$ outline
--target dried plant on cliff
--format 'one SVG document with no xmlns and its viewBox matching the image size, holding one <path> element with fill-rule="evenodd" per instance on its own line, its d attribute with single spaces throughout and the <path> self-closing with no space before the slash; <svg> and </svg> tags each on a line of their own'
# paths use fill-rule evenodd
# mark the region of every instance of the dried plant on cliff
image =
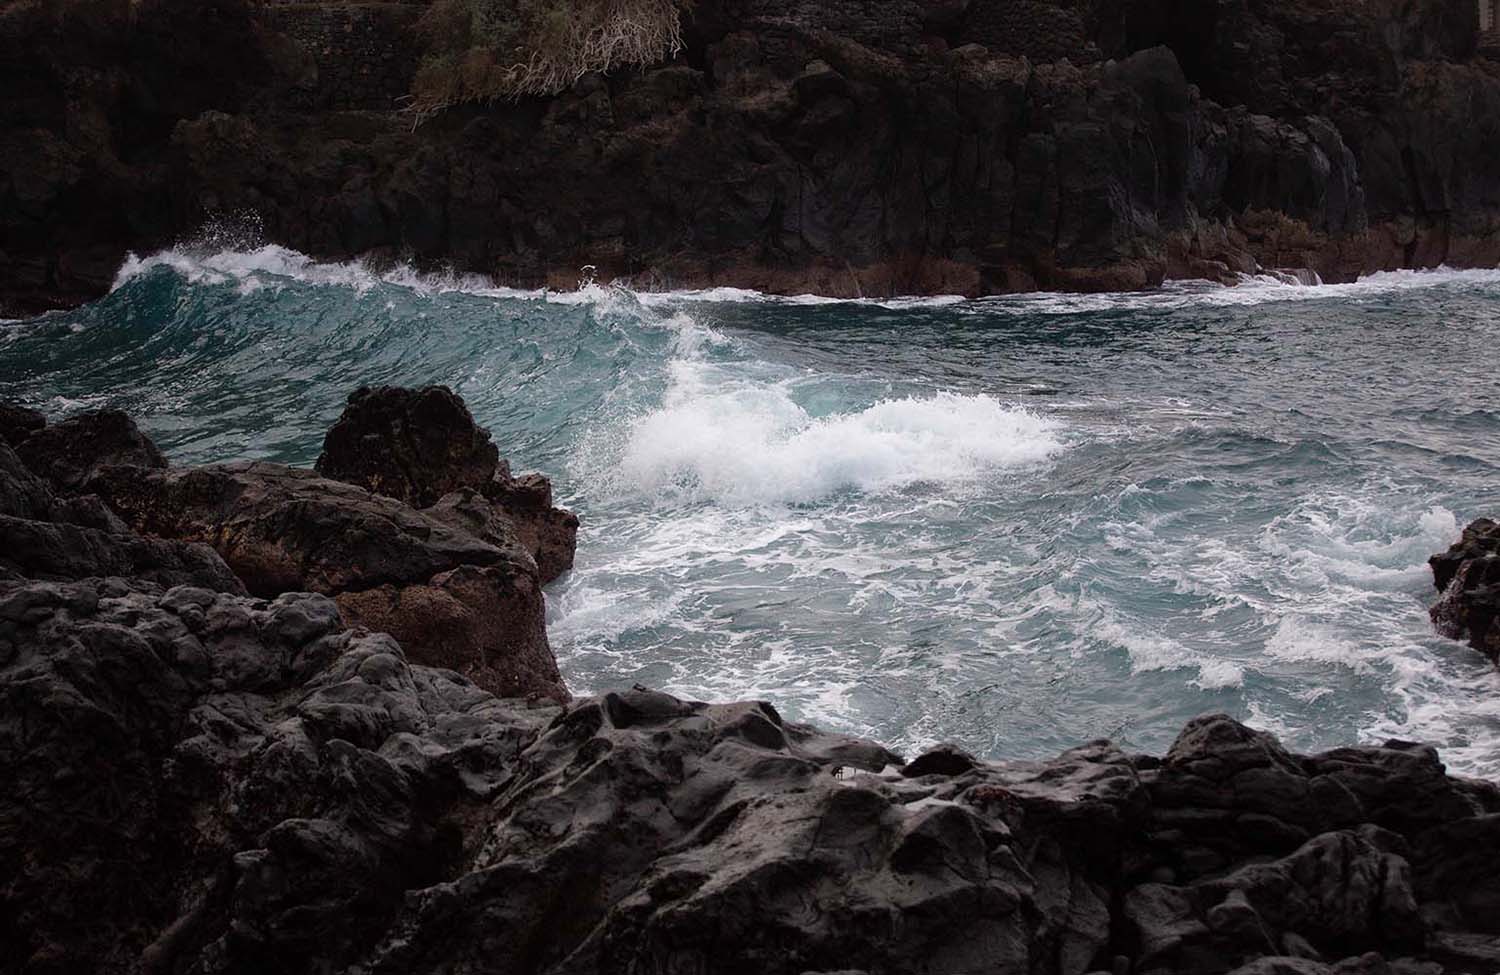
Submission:
<svg viewBox="0 0 1500 975">
<path fill-rule="evenodd" d="M 588 72 L 606 72 L 621 65 L 645 66 L 676 54 L 682 47 L 681 14 L 693 0 L 437 0 L 423 16 L 420 27 L 426 39 L 426 52 L 413 84 L 412 108 L 420 118 L 458 103 L 554 94 L 567 88 Z"/>
</svg>

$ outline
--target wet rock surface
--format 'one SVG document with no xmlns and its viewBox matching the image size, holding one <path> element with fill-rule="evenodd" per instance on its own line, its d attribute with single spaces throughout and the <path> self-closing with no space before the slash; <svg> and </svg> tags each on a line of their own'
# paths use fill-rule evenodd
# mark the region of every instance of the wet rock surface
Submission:
<svg viewBox="0 0 1500 975">
<path fill-rule="evenodd" d="M 505 507 L 467 489 L 482 519 L 458 517 L 452 504 L 428 514 L 395 497 L 278 464 L 251 462 L 196 468 L 171 469 L 154 444 L 122 413 L 92 413 L 49 425 L 12 405 L 0 418 L 15 449 L 0 443 L 0 576 L 62 581 L 98 576 L 120 576 L 168 586 L 190 584 L 218 591 L 273 599 L 285 592 L 313 592 L 332 597 L 348 625 L 393 634 L 418 662 L 454 669 L 499 695 L 568 697 L 545 633 L 544 578 Z M 440 388 L 417 391 L 385 389 L 379 395 L 402 405 L 399 424 L 385 423 L 371 445 L 370 428 L 346 438 L 347 424 L 329 437 L 348 446 L 341 456 L 366 470 L 387 472 L 379 483 L 393 494 L 419 499 L 446 489 L 457 476 L 505 477 L 488 434 L 474 424 L 461 399 Z M 574 533 L 552 533 L 547 554 L 555 576 L 559 562 L 571 565 Z M 577 519 L 546 505 L 520 513 L 531 549 L 539 548 L 533 526 L 539 518 Z M 394 455 L 421 481 L 394 480 Z M 449 445 L 415 453 L 410 444 Z"/>
<path fill-rule="evenodd" d="M 354 484 L 419 508 L 440 521 L 502 546 L 518 542 L 535 560 L 543 585 L 572 567 L 578 526 L 577 516 L 553 505 L 551 483 L 540 473 L 513 477 L 487 432 L 476 424 L 462 399 L 444 386 L 430 386 L 418 390 L 396 387 L 362 388 L 351 394 L 344 413 L 329 431 L 315 469 L 326 477 Z"/>
<path fill-rule="evenodd" d="M 559 707 L 495 698 L 457 673 L 411 664 L 395 639 L 345 630 L 330 598 L 290 592 L 269 600 L 114 578 L 61 583 L 0 581 L 0 770 L 12 786 L 0 794 L 0 928 L 7 937 L 3 971 L 726 972 L 1398 972 L 1477 971 L 1500 941 L 1491 906 L 1500 894 L 1500 788 L 1446 776 L 1433 750 L 1398 744 L 1300 757 L 1222 715 L 1193 721 L 1164 760 L 1132 756 L 1099 741 L 1041 763 L 956 762 L 950 750 L 901 762 L 879 746 L 786 722 L 766 703 L 706 705 L 636 687 Z"/>
<path fill-rule="evenodd" d="M 1434 555 L 1429 561 L 1440 598 L 1429 612 L 1439 633 L 1454 639 L 1465 639 L 1475 648 L 1500 663 L 1500 523 L 1482 517 L 1465 528 L 1460 539 L 1445 552 Z"/>
</svg>

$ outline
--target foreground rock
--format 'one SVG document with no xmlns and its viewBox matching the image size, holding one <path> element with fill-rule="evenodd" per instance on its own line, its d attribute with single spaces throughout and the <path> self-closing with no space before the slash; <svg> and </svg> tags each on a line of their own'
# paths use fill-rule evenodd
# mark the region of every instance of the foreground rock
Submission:
<svg viewBox="0 0 1500 975">
<path fill-rule="evenodd" d="M 1448 776 L 1433 748 L 1402 742 L 1302 756 L 1220 714 L 1191 721 L 1163 758 L 1133 755 L 1098 740 L 1044 762 L 984 763 L 948 745 L 906 762 L 878 745 L 787 722 L 766 702 L 708 705 L 638 688 L 564 704 L 552 656 L 534 643 L 536 564 L 482 493 L 450 492 L 425 511 L 357 486 L 267 463 L 178 470 L 141 463 L 86 465 L 85 493 L 64 493 L 0 443 L 0 892 L 0 973 L 516 973 L 698 972 L 791 975 L 820 972 L 1082 975 L 1087 972 L 1391 975 L 1494 971 L 1500 938 L 1500 786 Z M 0 413 L 29 443 L 40 428 L 20 412 Z M 454 662 L 474 676 L 414 659 Z"/>
<path fill-rule="evenodd" d="M 535 560 L 543 584 L 572 568 L 579 520 L 572 513 L 552 506 L 551 482 L 538 473 L 513 478 L 487 431 L 478 426 L 461 398 L 445 387 L 431 386 L 416 390 L 396 387 L 362 388 L 351 394 L 345 411 L 328 433 L 315 469 L 324 476 L 357 485 L 407 503 L 486 539 L 495 535 L 494 520 L 504 521 Z"/>
<path fill-rule="evenodd" d="M 1444 552 L 1433 556 L 1429 561 L 1440 598 L 1429 612 L 1439 633 L 1454 639 L 1467 639 L 1471 646 L 1500 663 L 1500 523 L 1482 517 L 1466 527 L 1460 540 Z"/>
<path fill-rule="evenodd" d="M 1148 972 L 1419 973 L 1476 970 L 1500 945 L 1500 789 L 1447 776 L 1432 749 L 1399 743 L 1301 757 L 1221 715 L 1191 722 L 1163 760 L 1130 755 L 1099 741 L 1041 763 L 984 764 L 948 748 L 906 764 L 877 746 L 785 722 L 769 704 L 704 705 L 637 688 L 556 707 L 495 698 L 454 672 L 411 664 L 394 639 L 346 630 L 327 596 L 289 593 L 267 600 L 119 579 L 0 583 L 0 877 L 5 972 L 726 972 Z"/>
<path fill-rule="evenodd" d="M 222 592 L 274 598 L 285 592 L 314 592 L 333 597 L 346 624 L 393 635 L 418 661 L 459 671 L 483 687 L 502 695 L 542 695 L 561 702 L 569 698 L 545 634 L 544 580 L 532 551 L 544 551 L 554 572 L 571 563 L 577 519 L 561 509 L 507 506 L 464 492 L 442 496 L 428 514 L 397 498 L 427 499 L 384 480 L 385 494 L 272 463 L 246 463 L 172 470 L 153 443 L 118 412 L 89 413 L 52 425 L 31 412 L 10 406 L 0 417 L 0 431 L 16 450 L 0 444 L 0 573 L 35 579 L 64 580 L 117 575 L 164 585 L 191 584 Z M 486 459 L 467 470 L 495 482 L 498 453 L 455 395 L 436 387 L 424 391 L 382 390 L 383 396 L 417 404 L 399 425 L 347 439 L 343 458 L 371 469 L 388 462 L 400 444 L 431 444 L 450 434 L 450 419 L 461 418 L 464 434 Z M 422 451 L 407 458 L 426 487 L 463 465 Z M 536 525 L 546 519 L 572 526 L 538 545 Z M 522 545 L 520 523 L 531 546 Z"/>
</svg>

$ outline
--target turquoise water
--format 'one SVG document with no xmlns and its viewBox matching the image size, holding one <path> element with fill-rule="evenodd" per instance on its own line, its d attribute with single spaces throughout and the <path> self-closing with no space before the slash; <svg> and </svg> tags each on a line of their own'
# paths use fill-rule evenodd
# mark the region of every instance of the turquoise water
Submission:
<svg viewBox="0 0 1500 975">
<path fill-rule="evenodd" d="M 347 392 L 358 383 L 446 383 L 461 393 L 518 469 L 543 469 L 584 520 L 577 569 L 548 590 L 551 638 L 571 687 L 583 693 L 639 682 L 700 699 L 769 697 L 784 714 L 875 737 L 905 751 L 946 739 L 990 757 L 1039 756 L 1100 735 L 1159 751 L 1194 713 L 1225 710 L 1307 749 L 1397 736 L 1438 742 L 1455 769 L 1500 774 L 1500 676 L 1479 654 L 1430 633 L 1425 556 L 1449 543 L 1468 519 L 1500 511 L 1500 272 L 1401 273 L 1315 289 L 1257 280 L 1234 289 L 1186 285 L 1147 295 L 865 302 L 771 299 L 736 291 L 644 296 L 594 286 L 551 296 L 492 288 L 483 281 L 317 263 L 276 247 L 214 254 L 173 252 L 127 263 L 112 294 L 81 310 L 0 326 L 0 392 L 56 414 L 109 405 L 128 409 L 180 464 L 257 457 L 310 465 Z"/>
</svg>

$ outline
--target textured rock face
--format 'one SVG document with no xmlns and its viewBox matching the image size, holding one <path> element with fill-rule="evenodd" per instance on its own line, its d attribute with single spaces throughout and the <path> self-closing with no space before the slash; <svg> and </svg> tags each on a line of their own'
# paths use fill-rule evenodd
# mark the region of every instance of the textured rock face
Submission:
<svg viewBox="0 0 1500 975">
<path fill-rule="evenodd" d="M 1500 75 L 1476 43 L 1476 5 L 1455 0 L 1218 0 L 841 0 L 698 0 L 686 26 L 687 49 L 677 60 L 642 71 L 587 77 L 559 97 L 453 110 L 414 131 L 391 97 L 419 55 L 407 5 L 305 3 L 265 7 L 247 0 L 82 3 L 13 4 L 0 19 L 0 91 L 6 109 L 0 158 L 0 298 L 17 307 L 80 299 L 107 287 L 123 254 L 192 233 L 208 213 L 255 211 L 275 240 L 316 255 L 405 255 L 496 275 L 508 283 L 572 285 L 582 263 L 645 285 L 727 285 L 835 294 L 1143 287 L 1182 274 L 1228 278 L 1255 266 L 1313 268 L 1329 281 L 1394 266 L 1493 265 L 1500 260 L 1500 171 L 1488 164 L 1500 146 Z M 369 15 L 391 29 L 353 29 Z"/>
<path fill-rule="evenodd" d="M 84 413 L 52 425 L 36 425 L 32 412 L 12 408 L 7 417 L 10 421 L 4 436 L 28 467 L 44 477 L 59 491 L 76 492 L 95 473 L 108 466 L 134 466 L 153 469 L 167 468 L 167 461 L 152 441 L 144 435 L 127 415 L 117 409 Z"/>
<path fill-rule="evenodd" d="M 418 660 L 463 672 L 497 693 L 567 696 L 543 630 L 545 613 L 536 563 L 503 528 L 487 542 L 395 500 L 305 471 L 259 461 L 193 469 L 156 471 L 139 468 L 109 468 L 88 485 L 135 530 L 152 536 L 211 544 L 252 593 L 270 598 L 286 591 L 311 591 L 334 596 L 349 623 L 396 634 Z"/>
<path fill-rule="evenodd" d="M 432 386 L 419 389 L 393 387 L 361 388 L 351 395 L 344 413 L 328 433 L 315 469 L 320 473 L 405 502 L 448 524 L 490 541 L 501 535 L 517 539 L 536 561 L 543 585 L 572 567 L 579 519 L 571 513 L 553 506 L 550 481 L 539 473 L 513 477 L 487 432 L 476 424 L 462 399 L 445 387 Z"/>
<path fill-rule="evenodd" d="M 767 704 L 702 705 L 639 688 L 551 708 L 494 698 L 455 673 L 409 664 L 395 640 L 343 631 L 332 600 L 304 593 L 263 600 L 116 580 L 0 583 L 0 772 L 12 786 L 0 794 L 0 915 L 5 971 L 383 972 L 980 972 L 1429 972 L 1463 970 L 1500 946 L 1491 905 L 1500 892 L 1500 789 L 1446 777 L 1432 750 L 1396 745 L 1298 757 L 1221 715 L 1193 722 L 1165 760 L 1129 756 L 1100 741 L 1040 763 L 987 764 L 944 752 L 905 765 L 880 747 L 786 722 Z"/>
<path fill-rule="evenodd" d="M 358 485 L 421 509 L 432 505 L 444 495 L 461 488 L 483 486 L 493 478 L 499 465 L 499 454 L 488 433 L 477 426 L 462 399 L 445 387 L 432 386 L 417 390 L 396 387 L 362 388 L 351 394 L 343 414 L 327 434 L 315 468 L 323 476 Z"/>
<path fill-rule="evenodd" d="M 1222 715 L 1191 721 L 1164 758 L 1130 755 L 1101 740 L 1043 762 L 985 763 L 947 745 L 903 763 L 881 746 L 787 722 L 766 702 L 708 705 L 637 688 L 564 704 L 495 696 L 485 689 L 564 695 L 542 632 L 536 568 L 495 505 L 474 490 L 449 493 L 426 513 L 356 486 L 265 463 L 186 470 L 106 465 L 86 480 L 87 494 L 62 495 L 0 443 L 0 868 L 0 973 L 532 973 L 702 972 L 786 975 L 820 972 L 1082 975 L 1087 972 L 1402 975 L 1492 971 L 1500 944 L 1500 786 L 1448 777 L 1434 749 L 1402 742 L 1302 756 Z"/>
<path fill-rule="evenodd" d="M 153 443 L 122 413 L 87 414 L 49 426 L 42 417 L 12 405 L 0 415 L 0 431 L 18 447 L 0 446 L 0 577 L 70 581 L 93 576 L 120 576 L 167 586 L 190 584 L 222 592 L 274 598 L 285 592 L 317 592 L 334 598 L 347 624 L 394 635 L 421 662 L 457 670 L 494 693 L 569 699 L 545 634 L 543 582 L 533 551 L 545 556 L 553 575 L 571 565 L 577 518 L 550 506 L 550 489 L 539 475 L 539 507 L 493 502 L 471 489 L 442 497 L 429 515 L 394 497 L 278 464 L 244 463 L 192 469 L 170 469 Z M 355 394 L 361 409 L 377 398 L 400 404 L 379 424 L 336 428 L 329 438 L 391 493 L 422 499 L 471 476 L 504 486 L 514 481 L 497 467 L 496 450 L 453 393 L 435 388 L 423 392 L 391 389 Z M 536 526 L 560 523 L 545 533 Z"/>
<path fill-rule="evenodd" d="M 1467 639 L 1471 646 L 1500 662 L 1500 524 L 1484 517 L 1475 521 L 1465 528 L 1460 539 L 1445 552 L 1434 555 L 1429 561 L 1440 598 L 1429 612 L 1439 633 L 1454 639 Z"/>
</svg>

